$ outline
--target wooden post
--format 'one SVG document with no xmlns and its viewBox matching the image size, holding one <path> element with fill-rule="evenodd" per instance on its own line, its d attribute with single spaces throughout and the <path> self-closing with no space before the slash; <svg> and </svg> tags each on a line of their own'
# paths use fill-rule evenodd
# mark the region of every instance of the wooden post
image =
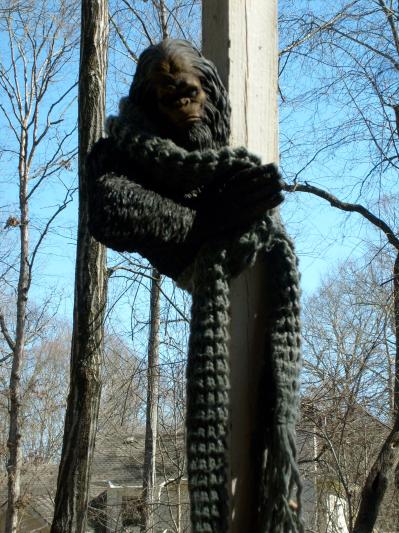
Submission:
<svg viewBox="0 0 399 533">
<path fill-rule="evenodd" d="M 214 62 L 229 93 L 232 107 L 232 125 L 231 146 L 243 145 L 261 157 L 264 163 L 278 162 L 278 127 L 277 94 L 278 59 L 277 30 L 277 0 L 203 0 L 203 20 L 202 24 L 203 54 Z M 232 500 L 230 533 L 253 532 L 253 521 L 256 515 L 256 491 L 254 466 L 251 462 L 251 444 L 259 419 L 257 408 L 259 370 L 264 356 L 264 342 L 265 320 L 267 309 L 266 265 L 258 263 L 235 280 L 232 285 L 231 355 L 231 439 L 230 462 Z"/>
</svg>

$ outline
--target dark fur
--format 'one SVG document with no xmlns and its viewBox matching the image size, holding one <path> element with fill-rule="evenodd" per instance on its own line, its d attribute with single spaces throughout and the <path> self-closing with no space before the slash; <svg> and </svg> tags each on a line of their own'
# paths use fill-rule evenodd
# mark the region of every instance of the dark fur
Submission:
<svg viewBox="0 0 399 533">
<path fill-rule="evenodd" d="M 118 116 L 109 116 L 106 127 L 109 137 L 101 140 L 94 146 L 89 158 L 89 226 L 92 233 L 99 241 L 116 250 L 139 252 L 150 260 L 161 272 L 176 278 L 193 260 L 200 247 L 207 241 L 251 224 L 267 209 L 281 202 L 281 184 L 277 170 L 272 166 L 262 167 L 257 159 L 244 149 L 229 152 L 222 148 L 227 145 L 230 132 L 230 107 L 227 94 L 214 65 L 203 57 L 188 41 L 166 40 L 157 45 L 151 46 L 141 54 L 128 96 L 121 99 Z M 207 96 L 204 120 L 181 133 L 160 119 L 155 103 L 153 69 L 160 61 L 169 62 L 178 68 L 188 70 L 198 76 Z M 136 145 L 130 146 L 130 141 L 137 138 L 154 139 L 157 147 L 165 140 L 163 151 L 180 160 L 180 164 L 169 171 L 153 158 L 145 162 Z M 188 152 L 201 161 L 204 170 L 208 160 L 210 172 L 195 174 Z M 214 171 L 214 162 L 218 162 L 219 171 Z"/>
<path fill-rule="evenodd" d="M 222 83 L 214 64 L 203 57 L 189 42 L 180 40 L 165 40 L 159 44 L 151 46 L 141 54 L 127 100 L 123 102 L 120 117 L 130 122 L 133 116 L 143 111 L 147 119 L 147 126 L 154 135 L 171 138 L 177 144 L 189 150 L 211 148 L 219 148 L 228 145 L 230 132 L 230 107 L 227 92 Z M 178 135 L 173 131 L 165 131 L 163 127 L 159 122 L 154 105 L 153 82 L 151 76 L 154 65 L 161 61 L 172 61 L 179 66 L 191 69 L 200 79 L 203 88 L 207 96 L 205 112 L 205 121 L 189 129 L 185 138 Z"/>
<path fill-rule="evenodd" d="M 129 95 L 121 100 L 119 116 L 108 118 L 107 127 L 109 138 L 100 140 L 93 148 L 88 161 L 89 195 L 89 228 L 95 238 L 116 250 L 140 252 L 161 272 L 174 278 L 193 292 L 192 317 L 187 376 L 187 461 L 193 532 L 228 532 L 228 486 L 227 438 L 229 427 L 229 394 L 228 333 L 230 280 L 254 262 L 258 255 L 270 257 L 271 311 L 268 320 L 264 374 L 260 386 L 261 390 L 273 391 L 273 398 L 259 410 L 259 432 L 263 438 L 258 438 L 253 453 L 259 466 L 257 488 L 260 502 L 252 501 L 253 521 L 262 524 L 250 531 L 297 531 L 293 524 L 297 520 L 287 503 L 293 485 L 299 486 L 294 445 L 297 375 L 299 363 L 298 280 L 292 246 L 273 213 L 267 211 L 281 202 L 281 181 L 274 165 L 264 165 L 244 148 L 231 150 L 228 146 L 230 109 L 226 92 L 213 65 L 187 42 L 166 40 L 145 50 L 140 57 Z M 199 78 L 206 96 L 204 120 L 181 132 L 180 122 L 174 127 L 164 122 L 165 115 L 174 117 L 169 108 L 158 110 L 154 92 L 158 80 L 153 68 L 161 61 Z"/>
</svg>

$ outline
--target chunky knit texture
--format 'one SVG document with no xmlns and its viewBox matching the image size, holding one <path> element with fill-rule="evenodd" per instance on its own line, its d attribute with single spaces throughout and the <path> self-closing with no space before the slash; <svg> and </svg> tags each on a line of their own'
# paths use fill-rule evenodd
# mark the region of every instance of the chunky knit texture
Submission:
<svg viewBox="0 0 399 533">
<path fill-rule="evenodd" d="M 231 278 L 253 264 L 259 254 L 270 266 L 271 279 L 269 297 L 272 312 L 265 330 L 267 350 L 265 355 L 270 374 L 264 374 L 261 388 L 274 389 L 273 398 L 264 407 L 265 419 L 258 422 L 264 429 L 257 452 L 261 469 L 259 500 L 260 533 L 287 533 L 301 530 L 298 515 L 288 504 L 294 489 L 301 487 L 295 461 L 295 426 L 300 358 L 299 307 L 298 277 L 293 247 L 277 218 L 270 214 L 242 235 L 237 234 L 231 242 L 211 242 L 205 245 L 192 263 L 183 272 L 178 255 L 168 253 L 168 247 L 184 243 L 194 224 L 194 211 L 183 206 L 176 213 L 176 204 L 149 191 L 126 177 L 104 174 L 92 184 L 90 219 L 92 232 L 99 240 L 118 250 L 141 251 L 163 272 L 173 276 L 192 291 L 193 299 L 187 375 L 187 443 L 189 488 L 191 497 L 193 532 L 227 532 L 228 503 L 227 488 L 227 448 L 229 389 L 228 327 L 229 323 L 229 290 Z M 136 158 L 150 180 L 162 180 L 162 164 L 167 168 L 170 161 L 180 171 L 182 181 L 189 170 L 194 188 L 200 183 L 200 172 L 210 175 L 216 167 L 221 174 L 244 165 L 253 164 L 245 149 L 198 152 L 189 152 L 161 139 L 139 136 L 123 146 L 132 165 Z M 153 169 L 154 158 L 148 154 L 162 146 Z M 266 464 L 260 461 L 267 449 L 268 457 Z M 164 249 L 158 245 L 159 241 L 165 244 Z"/>
<path fill-rule="evenodd" d="M 297 263 L 292 244 L 276 215 L 269 211 L 251 226 L 234 233 L 214 232 L 224 224 L 217 216 L 217 209 L 203 209 L 212 199 L 221 195 L 229 178 L 241 170 L 260 165 L 260 160 L 243 148 L 231 149 L 215 145 L 213 149 L 187 151 L 168 139 L 158 137 L 146 124 L 136 102 L 140 100 L 132 89 L 128 100 L 122 100 L 120 116 L 108 120 L 109 137 L 96 144 L 90 157 L 89 216 L 91 232 L 98 240 L 117 250 L 136 251 L 148 258 L 158 270 L 172 277 L 192 293 L 192 314 L 187 373 L 187 449 L 192 528 L 194 533 L 227 533 L 229 509 L 227 482 L 228 461 L 227 450 L 229 407 L 229 370 L 228 335 L 231 279 L 259 260 L 267 263 L 269 292 L 266 296 L 270 310 L 265 330 L 264 366 L 259 391 L 259 400 L 264 416 L 259 421 L 254 457 L 258 465 L 258 512 L 256 533 L 296 533 L 303 530 L 298 513 L 300 482 L 296 463 L 295 432 L 298 398 L 298 375 L 300 367 L 299 295 Z M 226 104 L 226 96 L 220 99 Z M 228 120 L 224 126 L 228 132 Z"/>
<path fill-rule="evenodd" d="M 259 421 L 260 429 L 255 453 L 259 464 L 259 492 L 257 533 L 283 533 L 301 531 L 302 527 L 297 513 L 290 505 L 290 498 L 299 499 L 300 483 L 296 462 L 295 429 L 300 358 L 299 290 L 295 256 L 292 245 L 281 226 L 273 216 L 267 215 L 264 219 L 230 245 L 205 247 L 195 262 L 193 284 L 193 305 L 187 376 L 187 423 L 188 469 L 194 531 L 203 532 L 228 531 L 227 516 L 227 488 L 226 484 L 228 463 L 226 457 L 228 426 L 229 380 L 228 338 L 230 281 L 232 276 L 253 265 L 256 259 L 267 261 L 271 269 L 269 323 L 265 325 L 266 344 L 265 365 L 259 392 L 272 389 L 273 393 L 263 404 L 264 419 Z M 266 451 L 268 460 L 264 462 Z"/>
<path fill-rule="evenodd" d="M 129 131 L 124 129 L 114 132 L 115 128 L 108 128 L 113 137 L 117 132 L 116 143 L 122 152 L 132 154 L 133 160 L 138 158 L 136 154 L 140 154 L 140 164 L 146 167 L 151 166 L 151 174 L 147 179 L 146 185 L 157 190 L 160 187 L 171 192 L 176 190 L 180 193 L 191 193 L 199 188 L 203 189 L 214 181 L 216 176 L 220 176 L 227 172 L 233 174 L 252 166 L 260 166 L 260 159 L 242 147 L 234 149 L 224 147 L 217 151 L 212 149 L 188 152 L 184 149 L 177 146 L 170 140 L 146 135 L 130 136 Z"/>
</svg>

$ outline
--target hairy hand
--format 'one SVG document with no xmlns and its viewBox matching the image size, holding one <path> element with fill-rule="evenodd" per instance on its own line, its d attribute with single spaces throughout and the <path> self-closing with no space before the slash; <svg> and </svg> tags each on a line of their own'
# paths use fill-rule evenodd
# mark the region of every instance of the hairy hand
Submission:
<svg viewBox="0 0 399 533">
<path fill-rule="evenodd" d="M 87 167 L 90 178 L 95 179 L 109 173 L 114 173 L 118 175 L 126 174 L 122 166 L 124 159 L 123 155 L 120 152 L 111 138 L 102 138 L 94 145 L 87 158 Z"/>
<path fill-rule="evenodd" d="M 266 211 L 279 205 L 283 200 L 282 188 L 283 182 L 277 168 L 273 163 L 244 169 L 231 178 L 217 191 L 208 191 L 203 197 L 198 210 L 198 223 L 204 231 L 205 238 L 211 238 L 239 230 L 245 230 L 262 217 Z"/>
<path fill-rule="evenodd" d="M 247 228 L 262 217 L 266 211 L 276 207 L 283 201 L 283 193 L 282 195 L 283 182 L 277 168 L 274 164 L 266 164 L 268 165 L 253 166 L 239 172 L 227 181 L 223 188 L 219 191 L 218 196 L 212 203 L 213 205 L 209 206 L 210 210 L 214 209 L 214 215 L 217 226 L 223 231 L 233 231 Z"/>
<path fill-rule="evenodd" d="M 277 168 L 273 163 L 265 165 L 252 167 L 241 171 L 232 177 L 221 192 L 221 199 L 223 203 L 229 204 L 234 208 L 247 210 L 249 215 L 255 217 L 263 213 L 267 210 L 275 207 L 283 201 L 283 197 L 282 193 L 283 183 Z"/>
</svg>

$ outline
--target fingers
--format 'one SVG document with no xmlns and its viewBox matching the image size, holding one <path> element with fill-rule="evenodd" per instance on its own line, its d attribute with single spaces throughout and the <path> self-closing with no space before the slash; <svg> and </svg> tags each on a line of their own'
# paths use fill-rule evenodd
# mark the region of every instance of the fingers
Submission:
<svg viewBox="0 0 399 533">
<path fill-rule="evenodd" d="M 281 204 L 284 199 L 283 194 L 279 191 L 266 196 L 259 198 L 259 196 L 247 198 L 236 204 L 234 211 L 236 217 L 239 212 L 242 220 L 245 220 L 251 222 L 263 216 L 267 211 L 276 207 Z"/>
<path fill-rule="evenodd" d="M 258 206 L 260 210 L 269 209 L 279 204 L 283 201 L 284 197 L 280 189 L 276 190 L 265 190 L 261 192 L 257 191 L 251 194 L 247 194 L 241 198 L 240 203 L 243 207 L 250 209 L 251 208 L 256 209 Z"/>
<path fill-rule="evenodd" d="M 225 232 L 241 230 L 246 230 L 254 223 L 262 218 L 268 210 L 272 209 L 278 206 L 284 199 L 281 189 L 281 181 L 277 172 L 273 172 L 273 182 L 266 185 L 263 180 L 262 186 L 254 185 L 252 190 L 246 189 L 243 193 L 239 192 L 239 187 L 234 191 L 224 191 L 219 195 L 215 195 L 211 201 L 209 197 L 203 204 L 203 215 L 212 221 L 212 231 L 221 235 Z M 257 175 L 254 170 L 253 175 Z"/>
<path fill-rule="evenodd" d="M 270 164 L 250 168 L 239 172 L 232 178 L 221 193 L 222 201 L 232 205 L 246 209 L 253 209 L 257 212 L 261 212 L 276 206 L 283 201 L 283 197 L 281 193 L 283 187 L 283 183 L 280 175 L 275 165 Z"/>
<path fill-rule="evenodd" d="M 240 227 L 251 224 L 264 215 L 267 211 L 276 207 L 282 202 L 284 198 L 282 192 L 283 182 L 276 166 L 272 164 L 249 168 L 237 173 L 221 192 L 219 209 L 224 213 L 224 225 L 232 227 Z"/>
<path fill-rule="evenodd" d="M 226 193 L 249 194 L 257 190 L 281 190 L 283 185 L 280 175 L 275 165 L 264 165 L 260 166 L 256 166 L 239 172 L 227 183 L 223 192 Z"/>
<path fill-rule="evenodd" d="M 245 169 L 239 172 L 234 176 L 233 175 L 232 181 L 237 180 L 242 181 L 240 180 L 262 179 L 265 181 L 269 180 L 274 181 L 281 179 L 280 174 L 275 164 L 267 164 L 265 165 L 254 166 Z"/>
<path fill-rule="evenodd" d="M 254 203 L 252 209 L 260 215 L 264 214 L 266 210 L 272 209 L 276 207 L 281 204 L 284 200 L 284 195 L 279 191 L 261 200 L 260 202 L 258 198 Z"/>
<path fill-rule="evenodd" d="M 120 167 L 124 160 L 124 158 L 111 138 L 102 138 L 95 143 L 88 155 L 87 160 L 88 167 L 92 177 L 96 178 L 110 172 L 120 173 Z"/>
</svg>

